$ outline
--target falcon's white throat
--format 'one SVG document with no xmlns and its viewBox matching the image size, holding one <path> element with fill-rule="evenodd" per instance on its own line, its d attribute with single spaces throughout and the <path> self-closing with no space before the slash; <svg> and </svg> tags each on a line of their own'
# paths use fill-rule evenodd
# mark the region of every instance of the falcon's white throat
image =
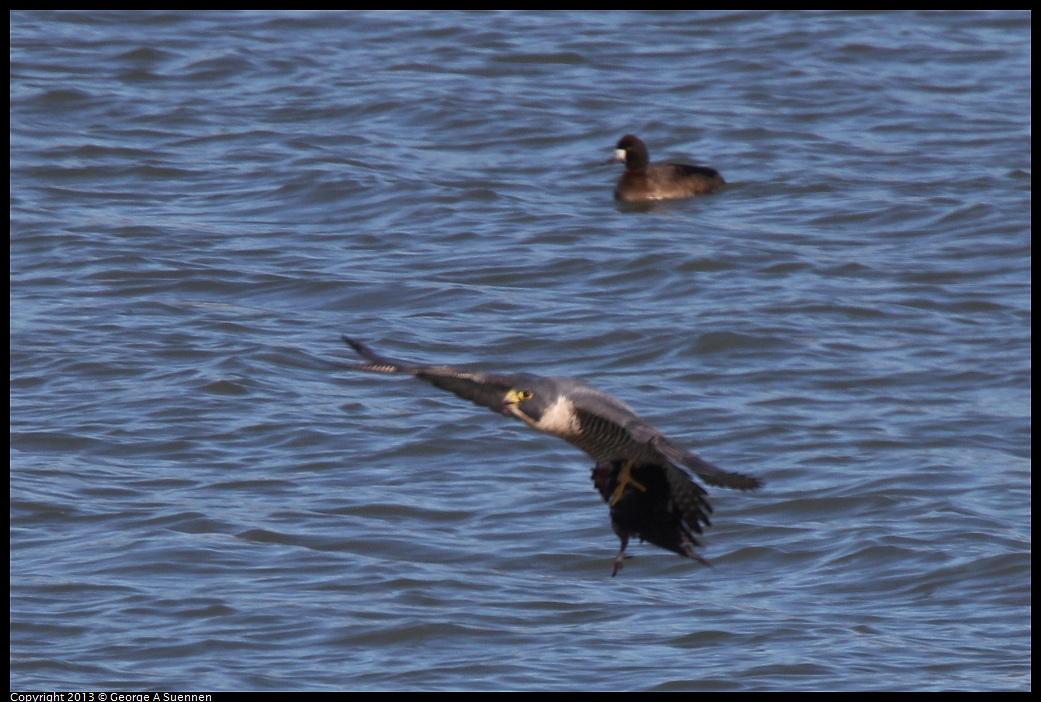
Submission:
<svg viewBox="0 0 1041 702">
<path fill-rule="evenodd" d="M 547 409 L 538 422 L 534 422 L 528 417 L 522 414 L 522 418 L 532 427 L 545 433 L 567 439 L 576 435 L 581 431 L 573 403 L 564 396 L 559 396 L 556 402 Z"/>
</svg>

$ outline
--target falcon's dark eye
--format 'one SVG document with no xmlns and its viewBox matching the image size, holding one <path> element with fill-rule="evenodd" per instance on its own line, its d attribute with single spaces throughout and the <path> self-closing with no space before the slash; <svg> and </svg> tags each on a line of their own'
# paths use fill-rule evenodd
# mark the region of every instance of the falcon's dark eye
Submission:
<svg viewBox="0 0 1041 702">
<path fill-rule="evenodd" d="M 516 393 L 518 398 L 518 399 L 523 401 L 530 399 L 533 395 L 532 391 L 523 390 Z"/>
</svg>

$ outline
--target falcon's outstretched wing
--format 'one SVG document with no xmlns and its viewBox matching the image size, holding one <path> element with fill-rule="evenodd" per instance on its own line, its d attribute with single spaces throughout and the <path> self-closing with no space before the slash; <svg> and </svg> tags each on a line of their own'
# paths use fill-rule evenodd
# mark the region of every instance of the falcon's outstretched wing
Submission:
<svg viewBox="0 0 1041 702">
<path fill-rule="evenodd" d="M 525 379 L 525 375 L 498 375 L 487 373 L 462 371 L 446 366 L 421 366 L 380 356 L 364 344 L 344 335 L 343 340 L 368 362 L 351 366 L 358 370 L 390 374 L 406 374 L 415 376 L 471 402 L 501 414 L 503 398 L 506 392 Z"/>
</svg>

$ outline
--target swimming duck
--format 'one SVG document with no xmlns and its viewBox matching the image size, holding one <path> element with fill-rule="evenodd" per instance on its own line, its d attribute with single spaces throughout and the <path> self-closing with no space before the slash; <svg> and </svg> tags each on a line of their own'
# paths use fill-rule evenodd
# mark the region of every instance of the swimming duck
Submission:
<svg viewBox="0 0 1041 702">
<path fill-rule="evenodd" d="M 626 163 L 626 169 L 615 190 L 614 197 L 618 200 L 629 202 L 639 202 L 683 198 L 712 192 L 725 184 L 723 177 L 713 168 L 668 162 L 650 163 L 647 147 L 636 135 L 628 134 L 617 142 L 615 160 Z"/>
</svg>

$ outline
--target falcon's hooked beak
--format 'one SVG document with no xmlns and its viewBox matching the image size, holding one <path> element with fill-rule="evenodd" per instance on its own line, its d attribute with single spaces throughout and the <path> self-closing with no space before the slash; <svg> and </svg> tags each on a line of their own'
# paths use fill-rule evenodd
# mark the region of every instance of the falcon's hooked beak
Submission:
<svg viewBox="0 0 1041 702">
<path fill-rule="evenodd" d="M 501 405 L 501 412 L 505 415 L 510 416 L 510 415 L 523 418 L 523 414 L 518 406 L 524 401 L 531 397 L 530 391 L 517 390 L 509 390 L 504 396 Z"/>
</svg>

